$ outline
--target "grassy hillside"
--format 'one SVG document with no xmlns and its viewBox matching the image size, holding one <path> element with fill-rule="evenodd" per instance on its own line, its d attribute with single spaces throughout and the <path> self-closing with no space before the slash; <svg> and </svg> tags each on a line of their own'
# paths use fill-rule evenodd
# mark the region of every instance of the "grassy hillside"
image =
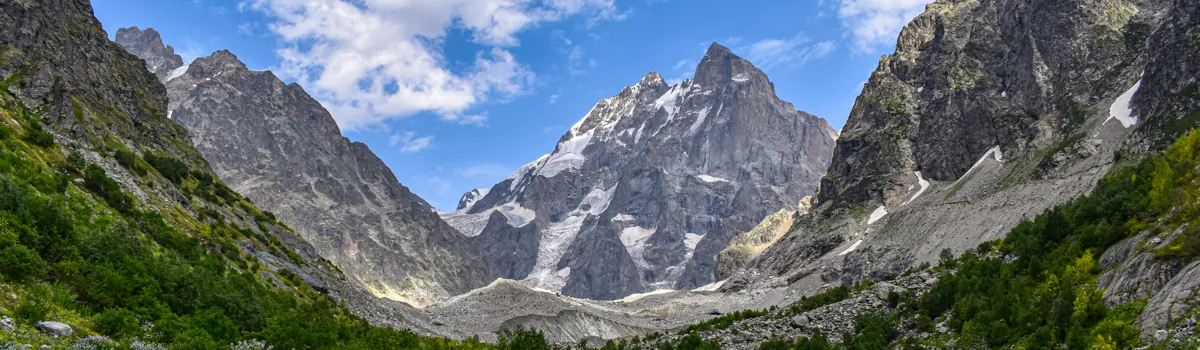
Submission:
<svg viewBox="0 0 1200 350">
<path fill-rule="evenodd" d="M 107 338 L 86 338 L 104 348 L 157 348 L 155 344 L 182 349 L 216 349 L 240 343 L 244 345 L 270 345 L 276 348 L 473 348 L 479 345 L 423 338 L 408 332 L 377 328 L 346 311 L 345 307 L 311 287 L 294 271 L 325 262 L 304 260 L 272 232 L 288 230 L 205 172 L 150 149 L 129 150 L 114 140 L 85 158 L 89 150 L 68 150 L 73 141 L 58 137 L 41 124 L 42 112 L 25 106 L 5 91 L 0 96 L 0 314 L 15 319 L 16 330 L 0 332 L 0 344 L 46 344 L 62 348 L 93 335 Z M 73 327 L 77 336 L 51 339 L 34 328 L 41 321 L 59 321 Z M 130 185 L 143 192 L 174 188 L 185 198 L 173 203 L 156 202 L 153 196 L 136 197 L 126 190 Z M 111 166 L 116 163 L 129 172 L 124 186 L 100 165 L 90 163 L 87 158 Z M 264 263 L 259 256 L 278 256 L 282 262 Z M 194 206 L 193 210 L 182 209 L 181 202 Z"/>
</svg>

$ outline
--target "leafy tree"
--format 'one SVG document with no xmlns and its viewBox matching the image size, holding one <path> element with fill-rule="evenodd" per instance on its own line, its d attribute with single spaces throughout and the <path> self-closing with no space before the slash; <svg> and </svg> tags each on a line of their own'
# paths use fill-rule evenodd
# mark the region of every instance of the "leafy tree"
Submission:
<svg viewBox="0 0 1200 350">
<path fill-rule="evenodd" d="M 548 350 L 552 349 L 541 331 L 533 330 L 517 329 L 515 330 L 507 329 L 501 332 L 500 338 L 496 348 L 499 350 Z"/>
<path fill-rule="evenodd" d="M 0 251 L 0 271 L 7 279 L 15 281 L 25 281 L 39 275 L 45 264 L 39 255 L 34 251 L 20 244 L 14 244 Z"/>
</svg>

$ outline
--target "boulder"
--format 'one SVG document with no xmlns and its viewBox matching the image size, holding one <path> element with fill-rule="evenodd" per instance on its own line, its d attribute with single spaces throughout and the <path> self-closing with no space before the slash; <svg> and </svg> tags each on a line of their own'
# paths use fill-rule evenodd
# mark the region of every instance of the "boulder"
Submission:
<svg viewBox="0 0 1200 350">
<path fill-rule="evenodd" d="M 36 326 L 38 330 L 53 338 L 65 336 L 70 336 L 74 334 L 74 330 L 69 326 L 65 324 L 57 322 L 39 322 Z"/>
</svg>

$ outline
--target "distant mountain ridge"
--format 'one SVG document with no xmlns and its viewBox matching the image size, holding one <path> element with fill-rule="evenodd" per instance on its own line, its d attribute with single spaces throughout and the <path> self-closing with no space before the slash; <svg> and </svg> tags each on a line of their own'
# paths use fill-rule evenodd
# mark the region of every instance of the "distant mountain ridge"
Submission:
<svg viewBox="0 0 1200 350">
<path fill-rule="evenodd" d="M 738 232 L 748 231 L 766 216 L 783 208 L 794 208 L 801 198 L 813 193 L 829 162 L 836 133 L 823 119 L 801 111 L 775 96 L 773 85 L 761 70 L 714 42 L 699 65 L 694 78 L 669 86 L 658 73 L 649 73 L 641 81 L 600 102 L 561 139 L 553 152 L 527 165 L 488 191 L 467 193 L 458 210 L 442 216 L 474 240 L 501 267 L 507 277 L 524 281 L 526 285 L 582 298 L 612 299 L 656 289 L 690 289 L 712 283 L 716 256 Z"/>
<path fill-rule="evenodd" d="M 168 117 L 188 130 L 194 142 L 222 180 L 266 210 L 270 210 L 315 246 L 319 253 L 377 296 L 421 306 L 489 284 L 499 276 L 498 270 L 469 241 L 439 218 L 428 203 L 399 183 L 390 169 L 364 144 L 344 138 L 332 116 L 297 84 L 285 84 L 268 71 L 251 71 L 230 52 L 221 51 L 175 68 L 163 77 L 170 99 Z M 142 54 L 148 68 L 154 70 L 156 62 L 175 62 L 156 55 L 171 52 L 161 48 L 161 40 L 153 30 L 123 29 L 116 39 L 131 52 Z M 159 66 L 160 72 L 171 65 Z"/>
</svg>

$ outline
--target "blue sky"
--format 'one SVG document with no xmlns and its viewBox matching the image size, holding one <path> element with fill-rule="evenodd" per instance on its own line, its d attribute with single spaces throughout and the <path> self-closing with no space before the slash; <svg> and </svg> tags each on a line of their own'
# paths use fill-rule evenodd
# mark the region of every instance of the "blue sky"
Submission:
<svg viewBox="0 0 1200 350">
<path fill-rule="evenodd" d="M 298 82 L 331 110 L 348 138 L 365 143 L 390 166 L 402 183 L 441 209 L 453 209 L 461 193 L 476 188 L 489 188 L 524 164 L 552 151 L 558 139 L 600 99 L 612 96 L 654 70 L 670 81 L 688 78 L 710 42 L 719 42 L 761 67 L 775 84 L 779 97 L 825 119 L 837 130 L 843 125 L 854 100 L 882 54 L 891 53 L 897 31 L 930 0 L 690 0 L 175 0 L 93 0 L 94 10 L 111 37 L 119 27 L 153 27 L 187 60 L 227 48 L 254 70 L 271 69 L 287 82 Z"/>
</svg>

